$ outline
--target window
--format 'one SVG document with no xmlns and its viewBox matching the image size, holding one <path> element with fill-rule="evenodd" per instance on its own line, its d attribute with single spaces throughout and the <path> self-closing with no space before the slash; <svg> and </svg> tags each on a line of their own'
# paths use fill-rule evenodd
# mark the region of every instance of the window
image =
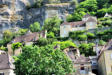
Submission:
<svg viewBox="0 0 112 75">
<path fill-rule="evenodd" d="M 112 58 L 112 53 L 110 56 L 111 60 Z"/>
<path fill-rule="evenodd" d="M 66 28 L 66 26 L 63 27 Z"/>
<path fill-rule="evenodd" d="M 0 73 L 0 75 L 4 75 L 4 73 Z"/>
<path fill-rule="evenodd" d="M 85 64 L 81 64 L 80 70 L 85 70 L 84 65 Z"/>
</svg>

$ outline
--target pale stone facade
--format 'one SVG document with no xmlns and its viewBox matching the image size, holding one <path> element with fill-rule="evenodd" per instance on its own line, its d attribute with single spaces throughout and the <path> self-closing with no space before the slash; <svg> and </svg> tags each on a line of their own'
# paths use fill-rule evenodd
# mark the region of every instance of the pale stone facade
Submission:
<svg viewBox="0 0 112 75">
<path fill-rule="evenodd" d="M 102 53 L 99 58 L 98 60 L 99 74 L 102 75 L 109 75 L 112 71 L 112 50 L 107 50 L 103 52 Z"/>
<path fill-rule="evenodd" d="M 98 63 L 99 75 L 112 75 L 109 73 L 112 73 L 112 38 L 105 46 L 104 45 L 100 51 L 100 53 L 98 57 Z"/>
<path fill-rule="evenodd" d="M 7 44 L 8 52 L 9 55 L 14 56 L 12 55 L 18 56 L 21 52 L 22 54 L 22 49 L 20 48 L 16 49 L 13 53 L 13 50 L 11 46 L 13 44 Z"/>
</svg>

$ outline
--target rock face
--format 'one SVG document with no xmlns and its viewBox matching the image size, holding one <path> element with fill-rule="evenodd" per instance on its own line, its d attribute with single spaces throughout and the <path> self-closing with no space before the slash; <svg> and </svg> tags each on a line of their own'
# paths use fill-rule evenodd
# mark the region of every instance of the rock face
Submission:
<svg viewBox="0 0 112 75">
<path fill-rule="evenodd" d="M 49 6 L 51 7 L 45 6 L 43 6 L 39 8 L 33 8 L 27 9 L 28 6 L 30 6 L 34 5 L 36 0 L 0 0 L 0 35 L 1 33 L 0 37 L 2 37 L 2 32 L 7 29 L 11 29 L 13 27 L 17 26 L 23 28 L 28 28 L 30 24 L 34 23 L 36 21 L 40 22 L 40 23 L 42 26 L 44 21 L 50 14 L 52 17 L 51 13 L 53 14 L 52 10 L 53 12 L 54 10 L 56 14 L 60 16 L 57 16 L 64 20 L 66 15 L 63 14 L 67 13 L 71 13 L 73 12 L 75 7 L 73 6 L 63 6 L 62 4 L 62 7 L 58 6 L 60 7 L 56 6 L 56 10 L 55 7 L 51 6 L 53 7 Z M 62 0 L 62 2 L 67 1 L 72 1 L 70 0 Z"/>
</svg>

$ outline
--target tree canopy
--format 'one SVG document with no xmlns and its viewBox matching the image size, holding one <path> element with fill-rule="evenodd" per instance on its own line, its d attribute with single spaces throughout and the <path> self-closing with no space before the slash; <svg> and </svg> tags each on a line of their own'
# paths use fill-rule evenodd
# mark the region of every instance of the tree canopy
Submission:
<svg viewBox="0 0 112 75">
<path fill-rule="evenodd" d="M 61 21 L 59 18 L 55 17 L 51 18 L 49 18 L 45 20 L 44 25 L 42 28 L 43 28 L 43 29 L 48 31 L 48 33 L 52 32 L 56 35 L 54 36 L 59 36 L 60 27 Z"/>
<path fill-rule="evenodd" d="M 15 68 L 16 67 L 14 71 L 15 71 L 16 75 L 51 75 L 53 74 L 58 75 L 62 75 L 71 74 L 73 70 L 73 66 L 71 61 L 70 60 L 62 51 L 58 49 L 54 49 L 54 46 L 50 45 L 48 45 L 44 47 L 40 47 L 34 46 L 35 47 L 29 46 L 27 46 L 23 48 L 23 53 L 19 56 L 17 58 L 14 64 L 15 64 Z"/>
<path fill-rule="evenodd" d="M 36 22 L 33 22 L 35 23 L 30 25 L 30 29 L 32 32 L 36 32 L 40 31 L 40 23 Z"/>
</svg>

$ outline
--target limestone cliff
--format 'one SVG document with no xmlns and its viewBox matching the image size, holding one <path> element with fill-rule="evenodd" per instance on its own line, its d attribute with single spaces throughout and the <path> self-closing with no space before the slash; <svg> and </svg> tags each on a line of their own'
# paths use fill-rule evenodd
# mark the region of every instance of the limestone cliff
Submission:
<svg viewBox="0 0 112 75">
<path fill-rule="evenodd" d="M 72 5 L 68 5 L 71 0 L 60 0 L 63 4 L 64 2 L 68 3 L 68 4 L 66 5 L 60 4 L 60 2 L 58 6 L 58 4 L 55 4 L 51 5 L 47 4 L 47 0 L 45 0 L 44 5 L 40 7 L 33 7 L 37 0 L 0 0 L 0 32 L 1 34 L 4 30 L 9 29 L 16 26 L 24 28 L 29 27 L 29 25 L 35 22 L 36 21 L 40 22 L 41 25 L 43 25 L 43 21 L 50 16 L 54 16 L 54 15 L 60 17 L 61 19 L 65 20 L 66 14 L 73 13 L 75 7 Z M 56 13 L 53 15 L 50 14 L 52 13 L 53 14 L 54 11 Z"/>
</svg>

